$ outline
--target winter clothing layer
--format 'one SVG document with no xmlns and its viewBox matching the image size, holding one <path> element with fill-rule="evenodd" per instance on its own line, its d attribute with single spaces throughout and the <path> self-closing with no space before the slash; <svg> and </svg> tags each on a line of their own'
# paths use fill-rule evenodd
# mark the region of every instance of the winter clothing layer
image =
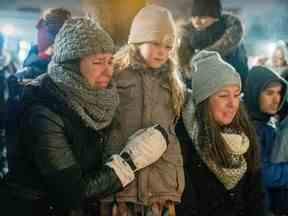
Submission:
<svg viewBox="0 0 288 216">
<path fill-rule="evenodd" d="M 25 105 L 30 108 L 25 111 L 21 129 L 20 140 L 17 146 L 10 146 L 12 154 L 8 156 L 10 172 L 8 179 L 8 183 L 15 186 L 15 193 L 20 194 L 24 191 L 30 191 L 27 194 L 27 200 L 48 199 L 52 206 L 58 210 L 65 212 L 82 207 L 82 203 L 86 198 L 91 196 L 102 197 L 108 194 L 118 191 L 122 187 L 120 182 L 112 170 L 108 167 L 103 169 L 102 155 L 107 136 L 107 129 L 97 130 L 86 125 L 78 112 L 72 108 L 68 100 L 59 90 L 57 86 L 46 74 L 37 86 L 31 86 L 27 87 L 24 98 Z M 40 196 L 32 198 L 35 194 Z"/>
<path fill-rule="evenodd" d="M 81 76 L 78 67 L 79 64 L 76 60 L 76 63 L 65 63 L 61 64 L 55 63 L 53 59 L 49 66 L 49 76 L 56 84 L 60 91 L 64 94 L 66 98 L 69 98 L 69 102 L 72 108 L 79 113 L 80 117 L 84 120 L 87 126 L 91 127 L 97 130 L 107 127 L 111 122 L 116 109 L 119 103 L 119 98 L 116 87 L 113 81 L 109 83 L 109 88 L 105 89 L 101 91 L 97 91 L 89 86 L 88 81 Z M 84 103 L 85 107 L 82 107 Z"/>
<path fill-rule="evenodd" d="M 248 71 L 247 57 L 245 49 L 242 43 L 243 33 L 243 27 L 241 21 L 236 17 L 232 15 L 227 14 L 223 14 L 218 21 L 213 24 L 206 29 L 200 31 L 195 29 L 190 21 L 182 26 L 181 26 L 179 31 L 180 37 L 180 44 L 178 52 L 178 56 L 180 65 L 186 74 L 186 78 L 188 82 L 193 78 L 190 73 L 191 69 L 189 69 L 190 62 L 192 57 L 199 51 L 204 49 L 213 51 L 217 51 L 226 62 L 232 65 L 235 69 L 240 75 L 242 83 L 242 86 L 244 86 Z"/>
<path fill-rule="evenodd" d="M 162 7 L 154 5 L 148 5 L 140 10 L 133 20 L 130 31 L 128 41 L 129 44 L 134 43 L 141 43 L 154 41 L 166 44 L 173 47 L 175 39 L 175 24 L 172 15 L 170 11 Z"/>
<path fill-rule="evenodd" d="M 78 59 L 90 55 L 100 53 L 114 53 L 114 42 L 110 36 L 105 30 L 100 27 L 98 23 L 92 19 L 80 18 L 72 18 L 67 20 L 64 24 L 62 29 L 57 33 L 55 40 L 55 45 L 53 59 L 54 63 L 60 63 L 71 60 Z"/>
<path fill-rule="evenodd" d="M 229 84 L 233 84 L 238 85 L 241 89 L 241 80 L 239 75 L 231 65 L 222 60 L 222 59 L 218 53 L 213 51 L 209 51 L 203 50 L 196 54 L 193 58 L 191 62 L 194 68 L 192 75 L 193 77 L 192 82 L 192 86 L 194 86 L 193 97 L 194 101 L 196 105 L 200 103 L 218 91 L 224 86 Z M 211 79 L 211 77 L 217 77 L 217 79 Z"/>
<path fill-rule="evenodd" d="M 217 18 L 221 17 L 222 13 L 222 5 L 220 0 L 192 0 L 191 3 L 191 16 L 194 17 L 198 16 L 202 17 L 203 16 L 207 16 Z"/>
</svg>

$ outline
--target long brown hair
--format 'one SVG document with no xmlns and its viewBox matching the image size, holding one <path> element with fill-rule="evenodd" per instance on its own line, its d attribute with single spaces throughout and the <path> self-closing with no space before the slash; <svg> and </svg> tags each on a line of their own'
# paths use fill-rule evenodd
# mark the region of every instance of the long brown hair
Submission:
<svg viewBox="0 0 288 216">
<path fill-rule="evenodd" d="M 184 91 L 184 85 L 182 81 L 181 80 L 180 75 L 178 71 L 176 65 L 175 60 L 172 55 L 168 60 L 168 80 L 171 91 L 172 100 L 172 104 L 171 104 L 176 115 L 176 116 L 180 117 L 182 107 L 184 103 L 185 94 Z M 129 65 L 138 64 L 144 64 L 144 61 L 140 54 L 139 49 L 139 45 L 141 44 L 128 44 L 119 50 L 114 56 L 113 64 L 114 66 L 115 74 L 120 73 L 129 67 Z"/>
<path fill-rule="evenodd" d="M 207 151 L 210 158 L 214 160 L 218 165 L 226 167 L 229 166 L 229 154 L 226 148 L 225 142 L 221 135 L 222 130 L 223 132 L 223 127 L 216 123 L 214 119 L 210 113 L 209 106 L 209 99 L 206 99 L 196 107 L 195 113 L 197 120 L 199 123 L 199 132 L 198 139 L 199 145 L 201 150 Z M 243 105 L 240 103 L 239 109 L 230 125 L 227 126 L 227 127 L 238 133 L 243 133 L 249 138 L 250 144 L 248 150 L 244 156 L 247 162 L 248 167 L 248 171 L 255 171 L 259 168 L 260 164 L 259 159 L 259 149 L 258 144 L 256 140 L 256 134 L 255 129 L 251 126 L 252 124 L 250 121 Z"/>
</svg>

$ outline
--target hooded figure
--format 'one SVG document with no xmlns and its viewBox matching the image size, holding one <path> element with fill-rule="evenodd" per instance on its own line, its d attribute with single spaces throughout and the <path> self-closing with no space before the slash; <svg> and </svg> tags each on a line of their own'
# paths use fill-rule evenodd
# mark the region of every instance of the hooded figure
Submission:
<svg viewBox="0 0 288 216">
<path fill-rule="evenodd" d="M 261 111 L 259 103 L 259 97 L 262 91 L 271 83 L 277 81 L 275 82 L 280 82 L 283 86 L 283 88 L 281 98 L 281 102 L 279 105 L 277 112 L 281 109 L 284 103 L 286 97 L 287 85 L 287 84 L 283 78 L 267 67 L 262 66 L 258 66 L 251 69 L 251 73 L 249 73 L 249 78 L 246 83 L 247 87 L 245 89 L 244 99 L 247 109 L 252 120 L 257 121 L 264 122 L 268 122 L 273 115 L 272 114 L 264 113 Z"/>
<path fill-rule="evenodd" d="M 184 73 L 184 78 L 189 87 L 193 78 L 191 73 L 190 62 L 192 58 L 198 51 L 203 50 L 217 51 L 225 61 L 232 65 L 240 75 L 242 83 L 242 86 L 244 86 L 248 71 L 248 68 L 246 52 L 242 42 L 244 31 L 241 21 L 236 17 L 232 15 L 222 13 L 222 5 L 220 0 L 193 0 L 191 3 L 191 19 L 183 25 L 179 27 L 179 31 L 180 43 L 178 51 L 178 58 L 180 66 Z"/>
<path fill-rule="evenodd" d="M 267 67 L 258 66 L 251 69 L 248 76 L 246 86 L 244 92 L 244 101 L 250 117 L 255 126 L 258 140 L 261 147 L 262 174 L 266 188 L 268 192 L 268 196 L 270 203 L 270 207 L 274 213 L 278 212 L 280 206 L 287 206 L 287 200 L 281 200 L 281 196 L 283 198 L 288 197 L 280 193 L 278 195 L 270 188 L 283 187 L 288 185 L 288 163 L 271 163 L 271 154 L 274 148 L 277 148 L 277 143 L 274 141 L 277 133 L 277 125 L 274 118 L 282 107 L 287 96 L 287 82 L 276 73 Z"/>
</svg>

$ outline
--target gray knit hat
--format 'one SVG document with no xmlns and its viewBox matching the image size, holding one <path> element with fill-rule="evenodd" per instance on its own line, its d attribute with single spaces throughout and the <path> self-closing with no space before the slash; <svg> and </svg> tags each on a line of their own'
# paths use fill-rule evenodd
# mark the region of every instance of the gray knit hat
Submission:
<svg viewBox="0 0 288 216">
<path fill-rule="evenodd" d="M 135 17 L 132 23 L 128 40 L 128 43 L 139 43 L 155 41 L 162 43 L 171 45 L 173 46 L 175 41 L 175 37 L 176 31 L 175 24 L 174 20 L 170 11 L 163 7 L 151 4 L 141 9 Z"/>
<path fill-rule="evenodd" d="M 64 62 L 70 60 L 81 58 L 84 56 L 105 52 L 114 52 L 114 44 L 112 39 L 108 33 L 103 29 L 100 26 L 96 21 L 91 18 L 85 17 L 80 17 L 76 18 L 72 18 L 67 20 L 62 27 L 58 33 L 55 39 L 54 46 L 54 50 L 53 61 L 59 63 Z"/>
<path fill-rule="evenodd" d="M 196 105 L 200 103 L 218 91 L 222 88 L 227 85 L 236 84 L 241 88 L 241 79 L 239 75 L 231 65 L 225 62 L 217 52 L 211 51 L 202 50 L 192 58 L 192 65 L 194 70 L 192 74 L 192 79 L 193 99 Z"/>
</svg>

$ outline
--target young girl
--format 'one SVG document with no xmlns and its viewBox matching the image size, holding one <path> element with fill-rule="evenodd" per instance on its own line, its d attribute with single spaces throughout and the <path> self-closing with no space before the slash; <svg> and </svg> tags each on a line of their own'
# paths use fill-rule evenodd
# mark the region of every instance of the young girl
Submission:
<svg viewBox="0 0 288 216">
<path fill-rule="evenodd" d="M 265 216 L 264 195 L 260 174 L 256 135 L 240 102 L 241 79 L 239 75 L 232 66 L 222 60 L 218 53 L 204 50 L 198 53 L 192 60 L 196 70 L 193 71 L 193 89 L 192 93 L 187 94 L 187 104 L 184 105 L 182 118 L 177 125 L 176 132 L 183 149 L 186 185 L 181 204 L 177 208 L 177 215 L 187 216 Z"/>
<path fill-rule="evenodd" d="M 174 209 L 174 203 L 180 201 L 184 185 L 183 163 L 181 153 L 180 146 L 176 139 L 174 128 L 184 100 L 184 88 L 178 76 L 173 59 L 171 56 L 175 43 L 176 37 L 174 23 L 171 13 L 166 9 L 159 6 L 149 5 L 140 10 L 134 19 L 131 28 L 127 46 L 121 49 L 114 57 L 114 62 L 118 91 L 120 95 L 120 105 L 116 114 L 106 152 L 108 156 L 120 150 L 125 143 L 124 141 L 137 129 L 150 126 L 156 123 L 162 126 L 168 133 L 169 144 L 167 150 L 161 159 L 153 165 L 138 173 L 137 181 L 129 186 L 125 191 L 117 194 L 116 198 L 117 204 L 117 209 L 115 203 L 113 210 L 116 215 L 162 215 L 162 212 L 168 210 L 172 213 Z M 110 209 L 107 213 L 102 212 L 102 215 L 111 215 L 112 201 L 108 198 L 103 204 L 103 209 Z"/>
</svg>

